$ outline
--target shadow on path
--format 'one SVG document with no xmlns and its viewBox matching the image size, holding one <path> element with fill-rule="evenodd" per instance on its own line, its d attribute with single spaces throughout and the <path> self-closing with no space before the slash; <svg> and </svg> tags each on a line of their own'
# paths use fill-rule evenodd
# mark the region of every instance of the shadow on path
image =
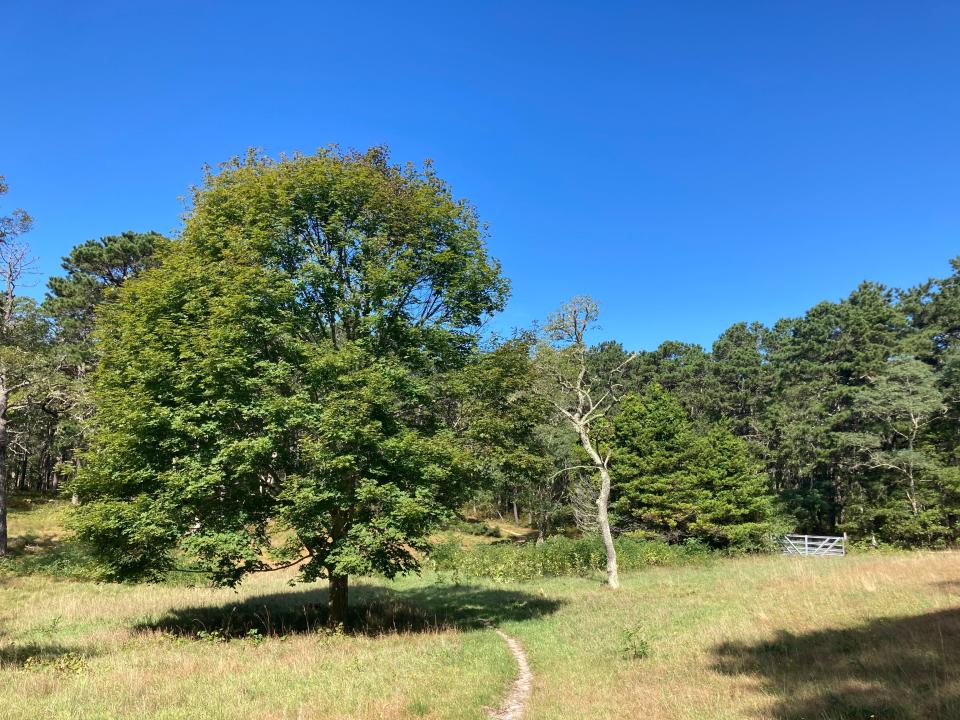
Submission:
<svg viewBox="0 0 960 720">
<path fill-rule="evenodd" d="M 520 591 L 469 585 L 434 585 L 405 590 L 398 590 L 360 584 L 352 588 L 348 633 L 380 636 L 386 633 L 418 633 L 449 629 L 472 630 L 509 621 L 531 620 L 556 612 L 561 602 Z M 154 622 L 138 624 L 134 629 L 141 632 L 159 631 L 184 637 L 213 636 L 228 639 L 253 635 L 274 636 L 315 632 L 325 626 L 327 617 L 326 606 L 328 593 L 325 587 L 304 592 L 297 590 L 253 597 L 239 602 L 215 606 L 200 606 L 173 610 Z"/>
<path fill-rule="evenodd" d="M 773 706 L 763 717 L 783 720 L 927 720 L 960 718 L 960 608 L 918 615 L 878 619 L 850 629 L 827 629 L 801 634 L 781 632 L 771 639 L 760 643 L 727 643 L 715 648 L 715 670 L 723 674 L 748 676 L 759 679 L 762 693 L 777 698 Z"/>
</svg>

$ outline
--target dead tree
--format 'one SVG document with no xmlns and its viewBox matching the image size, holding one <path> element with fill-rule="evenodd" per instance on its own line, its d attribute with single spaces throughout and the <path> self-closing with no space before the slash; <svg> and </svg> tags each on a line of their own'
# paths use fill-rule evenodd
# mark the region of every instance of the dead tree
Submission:
<svg viewBox="0 0 960 720">
<path fill-rule="evenodd" d="M 35 318 L 25 318 L 18 312 L 16 288 L 33 263 L 26 245 L 14 239 L 8 234 L 0 240 L 0 286 L 3 290 L 0 308 L 0 556 L 7 554 L 8 545 L 7 520 L 7 500 L 10 478 L 10 456 L 12 436 L 10 431 L 9 420 L 12 413 L 25 407 L 28 400 L 23 392 L 35 381 L 32 347 L 39 338 L 35 326 Z"/>
<path fill-rule="evenodd" d="M 607 583 L 611 588 L 619 587 L 617 559 L 608 515 L 611 484 L 609 469 L 611 457 L 610 450 L 602 448 L 595 432 L 597 424 L 606 418 L 619 400 L 617 380 L 625 367 L 636 355 L 631 355 L 617 367 L 607 372 L 591 371 L 585 339 L 585 332 L 593 326 L 598 316 L 598 306 L 589 296 L 576 296 L 548 319 L 545 332 L 550 344 L 542 346 L 538 354 L 544 385 L 543 391 L 561 418 L 573 429 L 594 470 L 599 474 L 600 481 L 595 500 L 597 525 L 605 548 Z"/>
</svg>

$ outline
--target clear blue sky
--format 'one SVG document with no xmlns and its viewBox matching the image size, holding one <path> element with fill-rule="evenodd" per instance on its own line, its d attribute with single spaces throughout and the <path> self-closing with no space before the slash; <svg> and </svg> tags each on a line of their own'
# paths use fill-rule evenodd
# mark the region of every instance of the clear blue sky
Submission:
<svg viewBox="0 0 960 720">
<path fill-rule="evenodd" d="M 0 4 L 0 51 L 4 104 L 0 117 L 0 169 L 13 188 L 0 210 L 22 205 L 37 218 L 31 238 L 43 275 L 57 270 L 59 258 L 79 241 L 128 229 L 174 231 L 183 207 L 178 199 L 200 176 L 200 169 L 257 145 L 272 153 L 336 143 L 350 147 L 389 143 L 397 160 L 432 158 L 459 195 L 471 198 L 491 227 L 491 246 L 512 281 L 513 297 L 500 326 L 528 325 L 574 293 L 590 293 L 601 303 L 603 332 L 634 348 L 651 348 L 668 338 L 708 344 L 732 322 L 795 315 L 821 300 L 843 297 L 866 277 L 899 287 L 948 273 L 948 258 L 960 253 L 960 7 L 954 2 L 558 2 L 390 3 L 6 0 Z"/>
</svg>

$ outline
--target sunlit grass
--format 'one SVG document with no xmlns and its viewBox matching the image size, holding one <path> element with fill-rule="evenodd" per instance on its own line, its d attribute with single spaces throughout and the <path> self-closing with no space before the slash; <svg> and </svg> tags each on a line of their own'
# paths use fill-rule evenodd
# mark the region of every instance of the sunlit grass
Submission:
<svg viewBox="0 0 960 720">
<path fill-rule="evenodd" d="M 624 574 L 622 591 L 609 592 L 599 576 L 500 584 L 478 581 L 458 586 L 433 574 L 396 581 L 366 580 L 353 583 L 358 633 L 331 636 L 322 629 L 323 586 L 288 586 L 289 576 L 270 574 L 250 579 L 238 592 L 198 587 L 99 584 L 6 572 L 0 578 L 0 718 L 14 720 L 94 718 L 233 719 L 248 718 L 447 718 L 480 720 L 507 690 L 515 669 L 508 651 L 485 623 L 497 624 L 525 645 L 536 678 L 527 720 L 586 718 L 651 718 L 656 719 L 773 718 L 819 720 L 960 718 L 960 553 L 907 553 L 827 559 L 755 557 Z M 14 511 L 14 533 L 58 536 L 56 507 Z"/>
</svg>

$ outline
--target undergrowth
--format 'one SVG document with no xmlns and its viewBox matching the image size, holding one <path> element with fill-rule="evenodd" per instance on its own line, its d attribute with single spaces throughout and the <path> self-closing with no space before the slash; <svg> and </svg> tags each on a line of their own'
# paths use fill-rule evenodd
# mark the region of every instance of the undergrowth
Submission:
<svg viewBox="0 0 960 720">
<path fill-rule="evenodd" d="M 606 568 L 606 556 L 600 537 L 569 538 L 562 536 L 550 537 L 540 544 L 530 543 L 498 543 L 463 547 L 455 535 L 450 535 L 435 544 L 429 558 L 431 567 L 441 573 L 450 573 L 456 578 L 487 578 L 497 582 L 505 582 L 555 576 L 583 576 Z M 621 537 L 615 540 L 619 569 L 625 571 L 654 566 L 679 565 L 708 561 L 712 554 L 704 545 L 694 542 L 673 545 L 662 542 Z"/>
</svg>

